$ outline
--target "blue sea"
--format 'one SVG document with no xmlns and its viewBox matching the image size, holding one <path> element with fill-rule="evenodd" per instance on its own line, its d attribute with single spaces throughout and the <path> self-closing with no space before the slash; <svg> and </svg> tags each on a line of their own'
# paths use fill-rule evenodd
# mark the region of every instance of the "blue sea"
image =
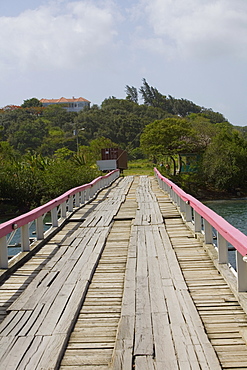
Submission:
<svg viewBox="0 0 247 370">
<path fill-rule="evenodd" d="M 247 199 L 237 200 L 221 200 L 204 202 L 205 205 L 210 208 L 221 216 L 232 225 L 238 229 L 246 235 L 247 235 Z M 236 268 L 235 253 L 234 251 L 229 251 L 229 260 L 233 267 Z"/>
<path fill-rule="evenodd" d="M 21 250 L 20 244 L 21 240 L 21 236 L 20 229 L 17 229 L 13 237 L 9 243 L 10 245 L 8 248 L 8 254 L 9 256 L 13 256 L 19 253 Z M 50 224 L 51 219 L 50 214 L 47 214 L 44 219 L 43 221 L 44 225 L 44 231 L 48 230 L 49 229 L 51 225 Z M 35 233 L 35 223 L 34 223 L 30 226 L 29 231 L 29 235 L 30 239 L 35 238 L 36 234 Z M 8 220 L 5 218 L 1 218 L 0 220 L 0 224 Z M 7 237 L 7 241 L 8 239 L 10 235 L 8 235 Z"/>
<path fill-rule="evenodd" d="M 231 224 L 247 235 L 247 199 L 243 199 L 245 200 L 224 200 L 210 201 L 203 203 L 207 206 L 213 210 L 228 221 Z"/>
</svg>

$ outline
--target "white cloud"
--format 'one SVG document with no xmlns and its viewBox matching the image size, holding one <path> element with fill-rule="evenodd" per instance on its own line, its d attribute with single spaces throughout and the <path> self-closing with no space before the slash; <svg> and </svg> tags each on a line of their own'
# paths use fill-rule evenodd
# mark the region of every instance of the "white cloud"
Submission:
<svg viewBox="0 0 247 370">
<path fill-rule="evenodd" d="M 206 57 L 229 56 L 247 58 L 247 0 L 155 0 L 151 1 L 147 0 L 140 0 L 139 6 L 147 20 L 153 34 L 149 37 L 141 36 L 148 41 L 146 44 L 149 50 L 150 39 L 157 38 L 161 45 L 161 38 L 165 47 L 160 48 L 160 52 L 170 56 L 172 49 L 174 57 L 179 55 L 185 57 Z M 140 34 L 138 40 L 140 43 Z"/>
<path fill-rule="evenodd" d="M 115 20 L 116 16 L 114 7 L 108 2 L 100 5 L 86 0 L 72 2 L 62 1 L 52 2 L 48 5 L 42 6 L 34 10 L 27 10 L 14 17 L 0 17 L 0 47 L 1 51 L 0 62 L 0 73 L 7 70 L 17 69 L 21 71 L 32 70 L 44 70 L 54 68 L 63 68 L 70 69 L 85 65 L 97 64 L 101 58 L 107 58 L 110 48 L 114 46 L 114 37 L 116 36 L 115 25 Z"/>
</svg>

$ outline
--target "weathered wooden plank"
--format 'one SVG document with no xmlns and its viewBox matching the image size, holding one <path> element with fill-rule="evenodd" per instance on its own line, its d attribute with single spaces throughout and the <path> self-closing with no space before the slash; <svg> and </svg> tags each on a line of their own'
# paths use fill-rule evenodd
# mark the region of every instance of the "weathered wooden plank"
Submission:
<svg viewBox="0 0 247 370">
<path fill-rule="evenodd" d="M 17 368 L 30 370 L 33 369 L 37 369 L 40 359 L 47 346 L 49 338 L 39 337 L 36 336 L 32 337 L 28 336 L 30 337 L 25 337 L 32 339 L 31 345 L 27 349 L 27 350 L 22 352 L 22 358 Z"/>
<path fill-rule="evenodd" d="M 134 365 L 136 370 L 155 370 L 154 361 L 152 357 L 153 356 L 136 356 L 135 359 L 135 363 Z"/>
<path fill-rule="evenodd" d="M 116 342 L 113 355 L 112 366 L 112 370 L 124 370 L 131 369 L 132 365 L 133 357 L 134 339 L 135 319 L 136 299 L 135 301 L 136 271 L 136 265 L 137 261 L 136 256 L 137 255 L 136 250 L 137 246 L 136 242 L 137 236 L 137 229 L 132 227 L 131 231 L 133 236 L 129 241 L 128 256 L 126 267 L 125 275 L 124 288 L 121 311 L 121 317 L 119 322 L 117 335 L 116 338 Z"/>
<path fill-rule="evenodd" d="M 9 348 L 8 352 L 4 354 L 4 355 L 1 359 L 1 367 L 6 370 L 10 370 L 17 369 L 23 357 L 28 350 L 33 341 L 34 337 L 12 337 L 12 346 L 10 347 Z"/>
<path fill-rule="evenodd" d="M 9 308 L 10 312 L 11 310 L 15 311 L 20 310 L 23 306 L 23 305 L 30 297 L 37 288 L 48 274 L 49 274 L 49 272 L 45 270 L 43 270 L 39 272 L 39 273 L 29 285 L 26 289 L 22 294 Z"/>
<path fill-rule="evenodd" d="M 153 338 L 151 316 L 151 311 L 148 281 L 147 259 L 146 250 L 146 244 L 145 235 L 142 228 L 138 228 L 138 241 L 137 260 L 136 283 L 136 311 L 135 334 L 135 344 L 134 355 L 153 355 Z"/>
<path fill-rule="evenodd" d="M 109 366 L 108 365 L 102 366 L 104 365 L 99 365 L 93 364 L 95 365 L 84 365 L 84 369 L 87 370 L 109 370 Z M 69 366 L 71 365 L 65 365 L 58 368 L 61 370 L 81 370 L 81 366 L 80 365 L 76 366 L 78 365 Z"/>
<path fill-rule="evenodd" d="M 56 369 L 61 360 L 64 351 L 65 343 L 66 345 L 67 334 L 60 334 L 56 335 L 48 336 L 48 338 L 46 348 L 43 352 L 38 363 L 38 368 L 43 369 Z M 46 336 L 45 339 L 47 338 Z M 31 366 L 30 369 L 31 370 Z"/>
<path fill-rule="evenodd" d="M 133 314 L 132 316 L 121 316 L 119 324 L 116 342 L 115 348 L 113 356 L 112 370 L 128 370 L 132 368 L 133 357 L 134 337 L 135 318 Z"/>
<path fill-rule="evenodd" d="M 168 314 L 162 313 L 152 313 L 152 318 L 154 335 L 155 355 L 158 364 L 163 365 L 163 369 L 174 370 L 179 368 L 172 335 Z"/>
<path fill-rule="evenodd" d="M 4 361 L 14 344 L 17 339 L 16 337 L 10 337 L 4 336 L 6 337 L 0 337 L 0 352 L 1 364 Z"/>
<path fill-rule="evenodd" d="M 86 350 L 81 350 L 79 354 L 77 350 L 73 351 L 67 350 L 68 354 L 64 357 L 62 361 L 61 366 L 82 366 L 86 368 L 86 366 L 95 366 L 100 365 L 100 366 L 104 365 L 108 366 L 110 364 L 112 351 L 111 349 L 97 349 L 93 351 L 91 349 L 91 353 L 88 349 L 84 349 Z M 97 366 L 96 369 L 97 370 Z"/>
<path fill-rule="evenodd" d="M 15 314 L 10 316 L 13 317 L 11 321 L 9 320 L 10 318 L 9 316 L 6 321 L 4 321 L 1 325 L 1 332 L 0 336 L 4 337 L 5 336 L 15 336 L 22 328 L 22 327 L 27 319 L 31 316 L 32 312 L 30 311 L 18 311 L 13 313 Z"/>
</svg>

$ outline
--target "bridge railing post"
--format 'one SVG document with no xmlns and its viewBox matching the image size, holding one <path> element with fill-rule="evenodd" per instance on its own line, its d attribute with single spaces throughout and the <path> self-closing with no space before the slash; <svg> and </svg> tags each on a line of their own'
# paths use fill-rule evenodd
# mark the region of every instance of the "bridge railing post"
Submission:
<svg viewBox="0 0 247 370">
<path fill-rule="evenodd" d="M 175 193 L 174 194 L 174 202 L 178 207 L 179 205 L 179 199 L 180 199 L 178 195 Z"/>
<path fill-rule="evenodd" d="M 85 191 L 84 189 L 81 193 L 81 204 L 84 204 L 85 202 Z"/>
<path fill-rule="evenodd" d="M 62 218 L 66 218 L 67 214 L 67 202 L 66 201 L 62 203 L 61 206 L 61 216 Z"/>
<path fill-rule="evenodd" d="M 3 269 L 7 269 L 8 267 L 8 253 L 7 242 L 7 238 L 8 237 L 4 236 L 0 238 L 0 268 Z"/>
<path fill-rule="evenodd" d="M 29 226 L 30 225 L 26 224 L 21 227 L 21 248 L 22 252 L 25 252 L 30 251 L 30 247 L 29 234 Z"/>
<path fill-rule="evenodd" d="M 189 202 L 187 200 L 185 203 L 185 218 L 186 222 L 191 222 L 192 220 L 192 209 Z"/>
<path fill-rule="evenodd" d="M 87 188 L 85 191 L 85 199 L 87 202 L 90 198 L 90 188 Z"/>
<path fill-rule="evenodd" d="M 181 199 L 180 204 L 180 212 L 183 214 L 185 214 L 186 210 L 186 205 L 185 201 Z"/>
<path fill-rule="evenodd" d="M 72 194 L 69 198 L 68 203 L 68 212 L 73 212 L 73 208 L 74 198 Z"/>
<path fill-rule="evenodd" d="M 237 272 L 237 281 L 238 291 L 241 292 L 246 292 L 247 290 L 247 264 L 244 259 L 242 255 L 237 251 L 236 250 L 236 254 Z"/>
<path fill-rule="evenodd" d="M 82 205 L 83 204 L 82 199 L 82 191 L 80 191 L 79 194 L 79 204 Z"/>
<path fill-rule="evenodd" d="M 201 234 L 202 226 L 202 219 L 200 214 L 194 210 L 194 228 L 195 232 L 200 232 Z"/>
<path fill-rule="evenodd" d="M 58 227 L 58 214 L 57 207 L 54 207 L 51 211 L 51 219 L 52 227 Z"/>
<path fill-rule="evenodd" d="M 37 218 L 35 222 L 36 222 L 36 234 L 37 240 L 42 240 L 44 238 L 44 234 L 43 217 L 41 216 Z"/>
<path fill-rule="evenodd" d="M 228 243 L 224 237 L 218 232 L 217 233 L 217 238 L 218 256 L 218 260 L 220 264 L 228 263 Z"/>
<path fill-rule="evenodd" d="M 75 207 L 79 207 L 80 205 L 80 199 L 79 195 L 80 195 L 78 191 L 75 195 Z"/>
<path fill-rule="evenodd" d="M 172 188 L 171 186 L 169 193 L 170 193 L 170 196 L 173 202 L 175 202 L 175 193 Z"/>
<path fill-rule="evenodd" d="M 208 244 L 213 244 L 213 229 L 211 225 L 207 220 L 203 219 L 204 227 L 204 233 L 205 243 Z"/>
<path fill-rule="evenodd" d="M 89 199 L 92 198 L 93 198 L 94 192 L 94 185 L 90 187 L 92 188 L 89 189 Z"/>
</svg>

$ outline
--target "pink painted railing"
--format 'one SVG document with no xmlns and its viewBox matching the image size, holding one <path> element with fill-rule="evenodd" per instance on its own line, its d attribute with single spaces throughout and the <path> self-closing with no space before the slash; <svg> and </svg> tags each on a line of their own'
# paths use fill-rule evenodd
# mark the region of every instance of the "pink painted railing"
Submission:
<svg viewBox="0 0 247 370">
<path fill-rule="evenodd" d="M 227 221 L 192 196 L 188 194 L 171 181 L 160 174 L 156 167 L 154 171 L 160 187 L 168 193 L 173 201 L 178 207 L 186 222 L 192 222 L 194 226 L 194 231 L 204 235 L 204 240 L 206 244 L 213 244 L 213 229 L 215 229 L 217 233 L 217 246 L 219 263 L 229 263 L 228 258 L 228 242 L 236 249 L 236 262 L 238 281 L 238 291 L 247 291 L 247 265 L 246 261 L 247 251 L 247 236 L 227 222 Z"/>
<path fill-rule="evenodd" d="M 113 181 L 119 177 L 119 170 L 114 170 L 106 175 L 97 178 L 90 183 L 74 188 L 44 205 L 32 210 L 32 211 L 0 224 L 0 268 L 4 269 L 8 268 L 8 243 L 7 235 L 14 233 L 17 229 L 21 229 L 21 252 L 29 252 L 31 244 L 29 233 L 29 225 L 35 221 L 36 226 L 35 231 L 36 236 L 35 241 L 44 239 L 50 232 L 63 224 L 68 217 L 70 217 L 74 210 L 87 202 L 95 196 L 101 189 L 110 185 Z M 49 211 L 51 214 L 51 229 L 45 232 L 43 218 Z"/>
</svg>

